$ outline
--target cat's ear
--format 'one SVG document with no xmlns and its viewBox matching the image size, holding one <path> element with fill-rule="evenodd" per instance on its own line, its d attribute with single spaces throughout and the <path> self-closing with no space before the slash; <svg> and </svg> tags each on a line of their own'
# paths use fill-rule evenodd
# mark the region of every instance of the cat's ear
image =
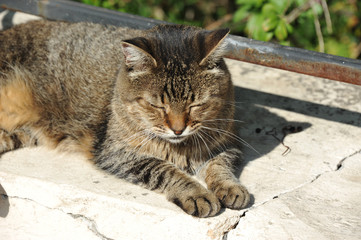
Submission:
<svg viewBox="0 0 361 240">
<path fill-rule="evenodd" d="M 208 31 L 202 31 L 202 33 L 204 40 L 204 50 L 202 58 L 199 64 L 202 65 L 206 64 L 206 62 L 211 59 L 209 58 L 217 59 L 221 57 L 224 53 L 225 43 L 224 41 L 230 31 L 229 29 L 218 29 L 220 30 Z"/>
<path fill-rule="evenodd" d="M 122 48 L 125 60 L 125 64 L 126 64 L 128 68 L 132 69 L 135 71 L 144 71 L 150 68 L 155 67 L 157 66 L 157 62 L 151 54 L 151 50 L 149 46 L 149 43 L 147 39 L 141 37 L 137 37 L 132 39 L 126 40 L 122 42 Z"/>
</svg>

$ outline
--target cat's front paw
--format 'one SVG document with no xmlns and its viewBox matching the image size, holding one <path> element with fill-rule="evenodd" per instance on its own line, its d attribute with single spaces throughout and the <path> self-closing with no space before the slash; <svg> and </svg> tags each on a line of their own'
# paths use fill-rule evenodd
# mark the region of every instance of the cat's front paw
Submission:
<svg viewBox="0 0 361 240">
<path fill-rule="evenodd" d="M 0 154 L 4 153 L 13 149 L 16 147 L 16 143 L 14 139 L 14 138 L 11 137 L 11 135 L 3 130 L 0 130 Z"/>
<path fill-rule="evenodd" d="M 229 181 L 231 182 L 224 182 L 218 185 L 214 192 L 218 198 L 221 202 L 223 206 L 232 209 L 240 209 L 244 208 L 249 204 L 250 200 L 250 196 L 246 188 L 241 185 L 237 183 L 233 182 Z"/>
<path fill-rule="evenodd" d="M 177 205 L 181 208 L 187 213 L 194 216 L 199 217 L 209 217 L 213 216 L 219 212 L 221 208 L 221 205 L 218 199 L 214 193 L 200 186 L 199 189 L 193 189 L 189 191 L 180 192 L 174 196 L 170 197 L 169 200 Z"/>
</svg>

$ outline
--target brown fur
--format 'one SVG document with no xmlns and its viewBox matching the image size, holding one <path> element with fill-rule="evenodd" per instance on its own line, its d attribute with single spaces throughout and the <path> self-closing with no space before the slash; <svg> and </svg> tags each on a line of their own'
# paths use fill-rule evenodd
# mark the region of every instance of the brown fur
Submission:
<svg viewBox="0 0 361 240">
<path fill-rule="evenodd" d="M 232 174 L 233 166 L 240 156 L 236 137 L 233 132 L 233 88 L 229 72 L 221 56 L 225 38 L 229 30 L 207 31 L 192 27 L 168 25 L 161 25 L 147 31 L 143 31 L 86 23 L 73 24 L 62 22 L 35 21 L 0 33 L 0 127 L 1 153 L 24 146 L 40 144 L 72 151 L 80 151 L 102 168 L 118 176 L 165 194 L 168 199 L 178 205 L 187 213 L 201 217 L 214 216 L 222 206 L 237 209 L 247 206 L 249 199 L 247 191 Z M 196 174 L 207 183 L 207 189 L 192 178 L 190 174 Z"/>
<path fill-rule="evenodd" d="M 8 79 L 8 83 L 1 86 L 0 93 L 0 127 L 7 131 L 11 131 L 24 125 L 37 122 L 40 118 L 38 110 L 34 103 L 33 96 L 30 88 L 26 84 L 27 80 L 25 79 L 28 77 L 26 74 L 22 74 L 19 70 L 14 70 L 13 74 L 9 74 L 7 77 Z"/>
</svg>

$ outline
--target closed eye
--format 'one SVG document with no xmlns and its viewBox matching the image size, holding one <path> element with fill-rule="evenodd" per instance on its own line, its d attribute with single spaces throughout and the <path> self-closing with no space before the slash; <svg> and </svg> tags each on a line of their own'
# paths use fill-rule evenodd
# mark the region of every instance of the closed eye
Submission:
<svg viewBox="0 0 361 240">
<path fill-rule="evenodd" d="M 164 111 L 165 113 L 166 111 L 165 107 L 161 106 L 158 106 L 150 103 L 150 105 L 154 108 L 156 108 Z"/>
<path fill-rule="evenodd" d="M 205 108 L 205 104 L 201 103 L 203 104 L 198 104 L 190 106 L 189 109 L 189 114 L 191 114 L 193 112 L 198 110 L 202 108 L 204 109 Z"/>
<path fill-rule="evenodd" d="M 151 103 L 142 98 L 137 98 L 136 100 L 140 106 L 141 105 L 144 108 L 149 109 L 150 107 L 163 110 L 164 112 L 165 110 L 165 108 L 161 106 L 158 106 Z"/>
<path fill-rule="evenodd" d="M 190 106 L 190 109 L 194 108 L 198 108 L 203 106 L 206 104 L 196 104 L 198 105 L 194 105 Z"/>
</svg>

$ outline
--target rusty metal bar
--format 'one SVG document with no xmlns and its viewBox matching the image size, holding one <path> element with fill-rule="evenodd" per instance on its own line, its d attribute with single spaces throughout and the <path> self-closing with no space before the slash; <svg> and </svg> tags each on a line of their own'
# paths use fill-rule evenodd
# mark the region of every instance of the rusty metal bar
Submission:
<svg viewBox="0 0 361 240">
<path fill-rule="evenodd" d="M 78 22 L 83 21 L 120 26 L 125 26 L 138 29 L 148 29 L 155 25 L 164 23 L 166 22 L 161 21 L 120 12 L 92 6 L 76 2 L 64 0 L 0 0 L 0 8 L 10 9 L 8 10 L 18 11 L 43 17 L 44 18 L 52 20 L 60 20 L 72 22 Z"/>
<path fill-rule="evenodd" d="M 258 41 L 238 36 L 230 35 L 227 39 L 228 45 L 226 57 L 233 59 L 252 63 L 274 68 L 282 69 L 303 74 L 354 84 L 361 85 L 361 61 L 312 51 L 265 42 Z M 20 1 L 8 0 L 0 0 L 0 7 L 31 14 L 54 20 L 63 20 L 76 22 L 81 21 L 88 21 L 97 23 L 131 27 L 132 28 L 147 29 L 153 26 L 164 22 L 156 20 L 86 5 L 75 2 L 60 0 L 24 0 Z"/>
<path fill-rule="evenodd" d="M 232 35 L 228 39 L 229 43 L 226 57 L 238 60 L 252 63 L 274 68 L 282 69 L 290 71 L 333 80 L 354 84 L 361 85 L 361 61 L 359 60 L 341 57 L 312 51 L 265 42 Z"/>
</svg>

